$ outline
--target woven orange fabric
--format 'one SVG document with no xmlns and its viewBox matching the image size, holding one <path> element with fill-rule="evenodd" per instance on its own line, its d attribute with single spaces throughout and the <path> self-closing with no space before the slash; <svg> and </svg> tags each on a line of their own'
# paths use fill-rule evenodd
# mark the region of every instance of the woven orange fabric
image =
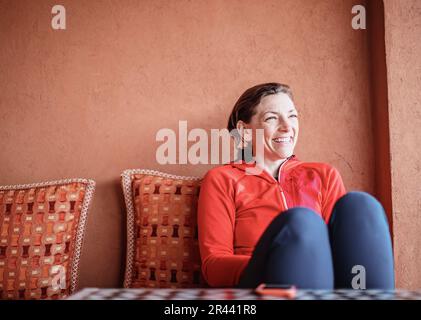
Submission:
<svg viewBox="0 0 421 320">
<path fill-rule="evenodd" d="M 197 224 L 197 204 L 200 182 L 200 178 L 175 176 L 151 170 L 128 170 L 123 173 L 123 186 L 127 208 L 128 236 L 128 251 L 125 281 L 125 287 L 191 288 L 204 286 L 201 274 L 200 257 L 198 245 Z"/>
<path fill-rule="evenodd" d="M 90 180 L 78 179 L 65 180 L 18 186 L 0 186 L 0 299 L 55 299 L 67 297 L 76 289 L 79 260 L 88 206 L 94 190 L 94 182 Z"/>
</svg>

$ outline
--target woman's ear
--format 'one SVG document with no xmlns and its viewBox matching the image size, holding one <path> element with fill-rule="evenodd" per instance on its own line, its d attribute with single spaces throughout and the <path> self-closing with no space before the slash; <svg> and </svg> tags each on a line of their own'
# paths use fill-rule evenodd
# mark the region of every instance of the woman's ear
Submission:
<svg viewBox="0 0 421 320">
<path fill-rule="evenodd" d="M 245 138 L 245 130 L 246 130 L 248 126 L 247 125 L 244 121 L 240 120 L 239 120 L 236 125 L 237 135 L 236 135 L 238 138 L 238 148 L 244 149 L 243 148 L 247 147 L 248 143 L 246 139 Z"/>
<path fill-rule="evenodd" d="M 241 133 L 243 130 L 245 126 L 244 122 L 241 120 L 239 120 L 236 125 L 236 130 L 237 128 L 238 133 Z"/>
</svg>

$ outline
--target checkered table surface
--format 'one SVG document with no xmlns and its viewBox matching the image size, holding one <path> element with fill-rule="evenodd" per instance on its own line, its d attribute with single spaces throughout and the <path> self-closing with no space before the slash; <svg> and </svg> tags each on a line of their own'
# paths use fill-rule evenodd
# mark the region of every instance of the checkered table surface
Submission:
<svg viewBox="0 0 421 320">
<path fill-rule="evenodd" d="M 113 289 L 85 288 L 71 296 L 67 299 L 74 300 L 280 300 L 281 298 L 273 296 L 259 296 L 247 289 L 146 289 L 125 289 L 119 288 Z M 296 300 L 421 300 L 421 290 L 414 291 L 404 290 L 387 291 L 381 290 L 336 290 L 332 291 L 322 290 L 298 290 Z"/>
</svg>

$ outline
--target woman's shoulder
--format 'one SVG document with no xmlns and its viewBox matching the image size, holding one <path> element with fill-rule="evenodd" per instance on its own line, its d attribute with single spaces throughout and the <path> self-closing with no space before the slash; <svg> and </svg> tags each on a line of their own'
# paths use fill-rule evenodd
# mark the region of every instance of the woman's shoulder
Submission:
<svg viewBox="0 0 421 320">
<path fill-rule="evenodd" d="M 213 192 L 210 190 L 217 190 L 227 195 L 231 194 L 235 188 L 237 183 L 241 177 L 239 176 L 238 171 L 234 167 L 229 164 L 225 164 L 213 168 L 207 171 L 203 178 L 201 182 L 201 188 L 205 189 L 209 192 Z"/>
<path fill-rule="evenodd" d="M 318 173 L 319 175 L 324 176 L 336 175 L 340 175 L 338 169 L 333 165 L 329 163 L 323 162 L 315 162 L 297 161 L 297 163 L 290 169 L 299 170 L 314 171 Z"/>
<path fill-rule="evenodd" d="M 231 162 L 212 168 L 206 172 L 203 179 L 212 179 L 233 180 L 235 181 L 239 179 L 241 175 L 237 168 Z"/>
</svg>

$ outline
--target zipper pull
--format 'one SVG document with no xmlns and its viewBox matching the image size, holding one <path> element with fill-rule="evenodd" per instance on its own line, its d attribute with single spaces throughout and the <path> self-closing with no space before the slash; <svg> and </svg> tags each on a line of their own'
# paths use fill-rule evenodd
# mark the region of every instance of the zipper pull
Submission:
<svg viewBox="0 0 421 320">
<path fill-rule="evenodd" d="M 287 204 L 285 195 L 283 190 L 281 186 L 279 185 L 281 184 L 278 184 L 281 194 L 281 196 L 285 210 L 289 209 L 288 208 L 288 205 Z"/>
</svg>

